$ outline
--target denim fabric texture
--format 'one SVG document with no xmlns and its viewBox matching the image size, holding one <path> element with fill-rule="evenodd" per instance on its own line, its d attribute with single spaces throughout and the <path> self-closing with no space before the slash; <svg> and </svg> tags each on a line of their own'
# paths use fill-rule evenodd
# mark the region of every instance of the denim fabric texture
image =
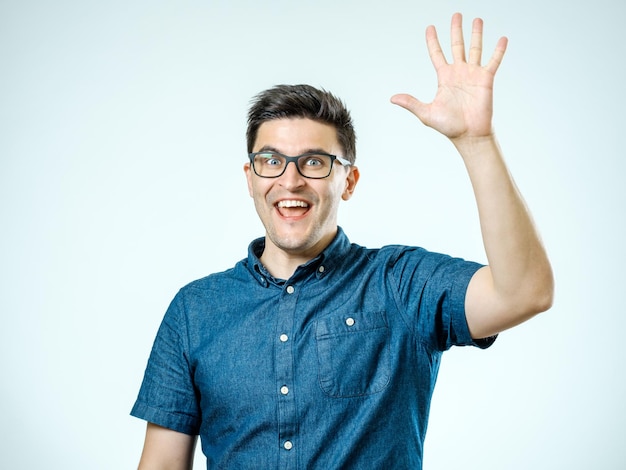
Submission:
<svg viewBox="0 0 626 470">
<path fill-rule="evenodd" d="M 160 326 L 132 415 L 180 432 L 200 435 L 202 449 L 207 458 L 207 469 L 420 469 L 430 403 L 443 351 L 454 345 L 472 345 L 484 348 L 492 344 L 495 338 L 477 341 L 471 339 L 463 308 L 468 281 L 481 265 L 414 247 L 397 246 L 369 249 L 351 243 L 340 228 L 337 236 L 322 254 L 299 268 L 289 280 L 274 279 L 258 261 L 264 247 L 264 238 L 253 241 L 247 257 L 229 270 L 195 281 L 178 291 Z"/>
</svg>

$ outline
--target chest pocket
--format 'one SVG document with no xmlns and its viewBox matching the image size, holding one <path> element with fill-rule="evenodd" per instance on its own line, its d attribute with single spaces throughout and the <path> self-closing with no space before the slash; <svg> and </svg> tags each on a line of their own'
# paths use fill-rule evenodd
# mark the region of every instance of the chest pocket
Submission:
<svg viewBox="0 0 626 470">
<path fill-rule="evenodd" d="M 384 312 L 360 312 L 345 314 L 332 314 L 318 320 L 316 326 L 316 335 L 319 382 L 323 392 L 332 397 L 353 397 L 373 394 L 382 391 L 390 381 L 390 366 L 389 331 Z"/>
</svg>

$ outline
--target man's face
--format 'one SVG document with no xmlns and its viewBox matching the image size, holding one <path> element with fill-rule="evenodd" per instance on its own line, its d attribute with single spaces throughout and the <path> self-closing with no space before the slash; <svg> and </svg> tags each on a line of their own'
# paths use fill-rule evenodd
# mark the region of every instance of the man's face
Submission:
<svg viewBox="0 0 626 470">
<path fill-rule="evenodd" d="M 288 164 L 284 173 L 278 178 L 263 178 L 256 175 L 248 162 L 244 166 L 250 195 L 254 200 L 257 212 L 266 230 L 266 253 L 278 249 L 290 255 L 311 258 L 320 253 L 333 239 L 337 230 L 337 214 L 340 201 L 349 199 L 353 192 L 359 176 L 357 167 L 345 167 L 335 160 L 330 176 L 323 179 L 311 179 L 303 177 L 298 171 L 295 164 Z M 302 118 L 268 120 L 259 127 L 253 151 L 273 150 L 292 157 L 311 151 L 319 151 L 343 157 L 342 149 L 338 142 L 335 128 L 330 125 Z"/>
</svg>

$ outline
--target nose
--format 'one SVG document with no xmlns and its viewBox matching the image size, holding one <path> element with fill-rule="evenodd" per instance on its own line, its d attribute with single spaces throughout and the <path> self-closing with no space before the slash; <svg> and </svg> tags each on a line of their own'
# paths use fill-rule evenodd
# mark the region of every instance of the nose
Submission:
<svg viewBox="0 0 626 470">
<path fill-rule="evenodd" d="M 284 172 L 279 178 L 279 184 L 287 189 L 291 190 L 299 187 L 305 184 L 305 179 L 300 173 L 295 162 L 291 161 L 293 162 L 288 162 Z"/>
</svg>

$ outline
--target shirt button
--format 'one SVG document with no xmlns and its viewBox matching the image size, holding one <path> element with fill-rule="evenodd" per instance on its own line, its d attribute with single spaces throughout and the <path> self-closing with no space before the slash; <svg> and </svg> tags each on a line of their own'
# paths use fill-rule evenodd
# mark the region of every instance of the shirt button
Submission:
<svg viewBox="0 0 626 470">
<path fill-rule="evenodd" d="M 288 340 L 288 336 L 285 334 L 281 334 L 279 338 L 281 342 L 287 342 Z"/>
<path fill-rule="evenodd" d="M 282 386 L 280 390 L 281 394 L 286 395 L 289 393 L 289 390 L 287 386 Z"/>
<path fill-rule="evenodd" d="M 284 449 L 289 450 L 290 450 L 294 447 L 293 446 L 292 442 L 287 440 L 288 441 L 285 441 L 283 445 Z"/>
<path fill-rule="evenodd" d="M 355 324 L 355 320 L 351 317 L 350 317 L 345 320 L 347 321 L 345 321 L 348 326 L 353 326 Z"/>
<path fill-rule="evenodd" d="M 323 265 L 319 267 L 318 270 L 321 274 L 322 273 L 325 271 L 325 267 Z"/>
<path fill-rule="evenodd" d="M 291 285 L 287 287 L 286 290 L 288 294 L 293 294 L 295 290 L 295 288 Z"/>
</svg>

